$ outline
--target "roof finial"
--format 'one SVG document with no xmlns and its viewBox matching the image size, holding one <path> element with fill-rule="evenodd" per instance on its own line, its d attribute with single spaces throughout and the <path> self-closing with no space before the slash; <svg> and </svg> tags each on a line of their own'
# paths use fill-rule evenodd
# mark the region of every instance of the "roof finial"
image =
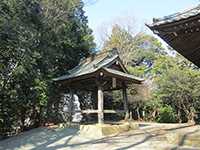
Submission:
<svg viewBox="0 0 200 150">
<path fill-rule="evenodd" d="M 119 53 L 117 48 L 115 46 L 112 50 L 112 54 L 114 55 L 118 55 Z"/>
<path fill-rule="evenodd" d="M 153 23 L 155 23 L 159 21 L 159 19 L 155 18 L 153 18 Z"/>
<path fill-rule="evenodd" d="M 119 55 L 118 49 L 114 47 L 114 48 L 111 49 L 113 50 L 109 50 L 108 56 L 111 57 L 115 55 Z"/>
</svg>

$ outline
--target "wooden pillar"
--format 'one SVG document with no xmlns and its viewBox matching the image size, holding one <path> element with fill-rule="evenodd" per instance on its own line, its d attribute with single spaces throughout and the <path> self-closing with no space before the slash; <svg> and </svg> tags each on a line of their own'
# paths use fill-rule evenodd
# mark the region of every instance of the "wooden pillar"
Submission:
<svg viewBox="0 0 200 150">
<path fill-rule="evenodd" d="M 98 90 L 96 87 L 92 92 L 92 106 L 93 104 L 92 109 L 97 110 L 98 106 Z"/>
<path fill-rule="evenodd" d="M 104 108 L 103 104 L 104 102 L 103 97 L 104 99 L 103 94 L 103 89 L 101 85 L 98 85 L 98 123 L 101 124 L 104 122 L 104 111 L 103 108 L 104 110 L 103 106 Z"/>
<path fill-rule="evenodd" d="M 127 121 L 129 117 L 128 103 L 127 90 L 125 86 L 123 89 L 123 100 L 124 104 L 125 116 L 125 121 Z"/>
<path fill-rule="evenodd" d="M 73 109 L 74 99 L 74 91 L 71 87 L 70 89 L 70 93 L 69 106 L 69 122 L 73 121 L 72 120 L 73 112 L 74 107 Z"/>
</svg>

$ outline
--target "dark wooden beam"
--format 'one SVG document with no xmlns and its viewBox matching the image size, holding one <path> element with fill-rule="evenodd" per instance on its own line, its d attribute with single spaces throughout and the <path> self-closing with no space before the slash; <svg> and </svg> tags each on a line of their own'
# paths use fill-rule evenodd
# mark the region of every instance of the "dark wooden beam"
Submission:
<svg viewBox="0 0 200 150">
<path fill-rule="evenodd" d="M 115 91 L 123 89 L 123 87 L 117 87 L 115 88 L 108 88 L 103 91 L 105 91 L 109 92 L 110 91 Z"/>
</svg>

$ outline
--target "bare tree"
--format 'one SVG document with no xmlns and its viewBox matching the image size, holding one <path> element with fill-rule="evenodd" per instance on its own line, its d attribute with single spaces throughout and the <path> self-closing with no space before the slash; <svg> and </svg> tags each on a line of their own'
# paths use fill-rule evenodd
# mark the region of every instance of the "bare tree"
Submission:
<svg viewBox="0 0 200 150">
<path fill-rule="evenodd" d="M 109 40 L 110 36 L 111 36 L 113 27 L 117 26 L 124 30 L 133 36 L 135 36 L 138 31 L 137 30 L 136 19 L 132 16 L 120 16 L 122 17 L 117 17 L 112 20 L 106 22 L 106 21 L 101 24 L 101 25 L 97 27 L 97 37 L 99 42 L 102 47 L 103 47 L 104 43 L 108 40 Z"/>
</svg>

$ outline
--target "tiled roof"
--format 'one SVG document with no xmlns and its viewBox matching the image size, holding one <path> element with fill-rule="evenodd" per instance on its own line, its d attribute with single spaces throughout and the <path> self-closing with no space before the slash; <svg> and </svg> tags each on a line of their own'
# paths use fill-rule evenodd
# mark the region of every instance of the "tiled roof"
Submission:
<svg viewBox="0 0 200 150">
<path fill-rule="evenodd" d="M 68 74 L 57 78 L 52 79 L 55 81 L 57 81 L 64 80 L 80 76 L 92 73 L 96 71 L 100 68 L 104 66 L 110 62 L 111 62 L 117 58 L 119 56 L 116 54 L 111 55 L 99 54 L 95 56 L 92 56 L 81 61 L 79 65 L 76 67 L 69 71 L 68 70 Z"/>
<path fill-rule="evenodd" d="M 120 71 L 108 68 L 103 68 L 104 70 L 112 74 L 118 75 L 118 76 L 126 78 L 133 80 L 136 80 L 140 82 L 144 81 L 144 79 L 131 75 Z"/>
<path fill-rule="evenodd" d="M 164 18 L 159 18 L 153 19 L 153 24 L 149 25 L 151 27 L 160 25 L 174 22 L 179 21 L 183 19 L 186 19 L 190 17 L 193 17 L 200 14 L 200 5 L 197 6 L 186 10 L 185 10 L 181 12 L 176 13 L 168 16 L 162 17 Z"/>
<path fill-rule="evenodd" d="M 133 80 L 138 81 L 140 82 L 144 80 L 139 78 L 138 78 L 127 73 L 126 73 L 119 71 L 107 68 L 109 66 L 107 65 L 113 62 L 113 61 L 120 60 L 118 53 L 114 52 L 111 52 L 107 53 L 101 53 L 94 56 L 89 57 L 84 60 L 82 60 L 78 66 L 67 72 L 69 73 L 67 74 L 57 78 L 54 78 L 53 81 L 59 81 L 66 80 L 74 78 L 85 75 L 93 73 L 101 69 L 102 69 L 112 74 L 114 74 L 118 76 L 123 76 L 130 79 L 135 79 Z"/>
</svg>

